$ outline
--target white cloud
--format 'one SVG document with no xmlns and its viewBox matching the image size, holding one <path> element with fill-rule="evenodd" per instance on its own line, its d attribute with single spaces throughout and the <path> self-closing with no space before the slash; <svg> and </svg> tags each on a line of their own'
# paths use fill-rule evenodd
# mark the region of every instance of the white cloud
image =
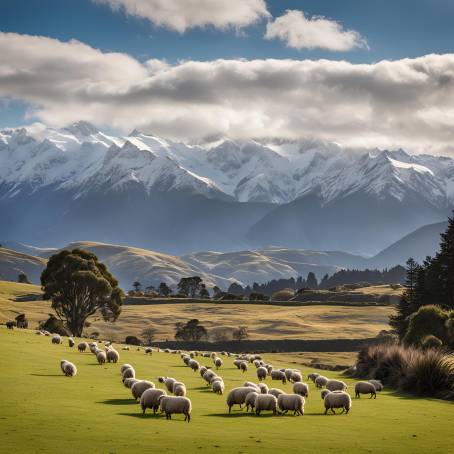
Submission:
<svg viewBox="0 0 454 454">
<path fill-rule="evenodd" d="M 189 28 L 211 26 L 220 29 L 225 29 L 231 27 L 240 28 L 248 26 L 269 15 L 264 0 L 92 0 L 96 2 L 109 5 L 114 11 L 123 10 L 128 14 L 146 19 L 158 26 L 162 26 L 182 33 Z"/>
<path fill-rule="evenodd" d="M 315 16 L 311 18 L 306 17 L 303 11 L 293 10 L 287 10 L 285 14 L 268 23 L 265 36 L 266 39 L 279 39 L 286 42 L 287 46 L 292 48 L 301 49 L 305 48 L 310 49 L 318 48 L 325 49 L 332 51 L 347 51 L 357 48 L 367 48 L 367 42 L 358 32 L 351 30 L 344 30 L 339 23 L 319 16 Z"/>
<path fill-rule="evenodd" d="M 105 53 L 76 41 L 64 42 L 48 38 L 15 34 L 0 33 L 2 56 L 0 60 L 0 96 L 24 101 L 35 108 L 32 120 L 59 127 L 80 119 L 129 131 L 136 128 L 176 139 L 191 139 L 213 134 L 221 134 L 236 138 L 258 137 L 313 138 L 335 141 L 346 146 L 404 147 L 410 151 L 449 152 L 454 144 L 454 54 L 434 55 L 394 61 L 383 61 L 373 64 L 352 64 L 345 61 L 313 60 L 217 60 L 204 62 L 188 61 L 172 65 L 155 59 L 143 64 L 125 54 Z"/>
</svg>

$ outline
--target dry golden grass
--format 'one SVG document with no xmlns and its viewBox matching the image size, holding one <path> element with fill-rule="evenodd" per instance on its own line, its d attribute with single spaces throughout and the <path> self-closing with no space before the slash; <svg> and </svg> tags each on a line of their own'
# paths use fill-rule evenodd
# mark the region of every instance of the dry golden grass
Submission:
<svg viewBox="0 0 454 454">
<path fill-rule="evenodd" d="M 124 306 L 119 320 L 115 323 L 104 322 L 100 317 L 92 317 L 87 333 L 99 332 L 101 337 L 122 340 L 128 335 L 140 336 L 141 331 L 146 327 L 154 327 L 157 331 L 156 340 L 173 340 L 175 322 L 198 318 L 208 330 L 227 328 L 235 328 L 241 325 L 247 326 L 250 339 L 313 339 L 356 338 L 375 337 L 382 329 L 388 329 L 388 317 L 395 310 L 388 306 L 347 307 L 343 306 L 317 306 L 295 307 L 210 303 L 181 303 L 171 304 Z M 51 310 L 49 301 L 15 301 L 25 294 L 40 294 L 39 286 L 0 282 L 0 321 L 4 322 L 15 317 L 19 313 L 25 313 L 30 322 L 30 328 L 36 327 L 39 321 L 47 319 Z"/>
<path fill-rule="evenodd" d="M 350 291 L 353 293 L 369 294 L 384 295 L 397 296 L 401 296 L 403 291 L 403 287 L 398 288 L 394 288 L 390 285 L 386 284 L 387 285 L 378 285 L 367 287 L 362 287 L 358 289 L 352 290 Z"/>
</svg>

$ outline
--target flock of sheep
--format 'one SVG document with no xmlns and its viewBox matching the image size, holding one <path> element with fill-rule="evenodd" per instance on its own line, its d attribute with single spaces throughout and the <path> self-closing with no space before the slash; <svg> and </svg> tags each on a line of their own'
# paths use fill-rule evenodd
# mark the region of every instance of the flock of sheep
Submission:
<svg viewBox="0 0 454 454">
<path fill-rule="evenodd" d="M 245 406 L 247 412 L 254 411 L 257 416 L 263 411 L 269 411 L 275 414 L 285 414 L 290 411 L 295 415 L 304 415 L 305 398 L 309 397 L 309 385 L 304 383 L 301 371 L 294 369 L 278 369 L 264 362 L 260 355 L 238 355 L 222 351 L 221 356 L 234 359 L 232 364 L 245 373 L 251 365 L 255 366 L 258 383 L 247 381 L 241 386 L 231 389 L 227 395 L 226 402 L 230 413 L 233 406 L 238 405 L 241 409 Z M 155 415 L 158 410 L 169 419 L 175 414 L 183 414 L 185 422 L 191 420 L 192 402 L 187 396 L 187 387 L 183 382 L 171 377 L 158 377 L 158 381 L 166 389 L 158 389 L 152 381 L 137 379 L 134 367 L 129 364 L 123 364 L 120 369 L 123 386 L 130 389 L 134 399 L 139 400 L 143 415 L 148 407 Z M 224 379 L 217 373 L 225 363 L 217 353 L 173 350 L 147 347 L 143 350 L 147 354 L 151 354 L 155 351 L 167 353 L 179 354 L 184 364 L 199 374 L 206 384 L 215 394 L 224 395 L 225 387 Z M 347 390 L 347 384 L 342 381 L 328 378 L 317 373 L 310 373 L 307 378 L 320 390 L 326 415 L 330 409 L 335 415 L 335 409 L 340 409 L 347 414 L 352 407 L 352 400 Z M 96 342 L 80 342 L 77 347 L 79 352 L 89 351 L 95 355 L 98 363 L 103 364 L 107 362 L 117 363 L 120 356 L 109 341 L 104 344 L 104 350 L 100 349 Z M 357 382 L 354 389 L 356 398 L 363 394 L 376 398 L 376 393 L 383 389 L 381 382 L 374 380 Z M 270 388 L 263 382 L 269 378 L 273 381 L 292 384 L 292 395 L 278 388 Z M 61 360 L 60 367 L 65 376 L 76 376 L 78 367 L 66 360 Z M 51 336 L 52 344 L 62 344 L 62 338 L 57 333 Z M 211 361 L 212 365 L 201 365 L 197 358 Z M 70 347 L 75 347 L 75 340 L 70 337 L 67 342 Z"/>
</svg>

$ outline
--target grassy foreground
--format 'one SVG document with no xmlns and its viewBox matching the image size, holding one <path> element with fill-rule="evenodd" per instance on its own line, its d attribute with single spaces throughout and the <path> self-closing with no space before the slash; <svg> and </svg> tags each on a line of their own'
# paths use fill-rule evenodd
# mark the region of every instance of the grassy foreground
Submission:
<svg viewBox="0 0 454 454">
<path fill-rule="evenodd" d="M 191 453 L 195 452 L 242 453 L 300 452 L 310 450 L 322 453 L 331 452 L 413 453 L 430 451 L 440 453 L 452 452 L 452 429 L 454 422 L 454 404 L 444 401 L 412 398 L 386 390 L 379 394 L 376 400 L 353 399 L 353 407 L 349 414 L 324 416 L 322 402 L 313 385 L 304 416 L 252 416 L 238 410 L 228 416 L 224 396 L 215 395 L 205 387 L 199 374 L 184 366 L 179 356 L 162 353 L 148 357 L 141 351 L 120 351 L 120 364 L 97 365 L 91 353 L 81 354 L 66 345 L 52 345 L 49 337 L 37 336 L 31 331 L 9 331 L 0 327 L 0 452 L 36 453 L 123 453 L 152 452 Z M 155 381 L 158 375 L 172 376 L 185 382 L 193 405 L 193 418 L 190 424 L 184 423 L 180 414 L 171 421 L 166 421 L 163 416 L 142 415 L 138 404 L 131 399 L 130 391 L 122 385 L 119 372 L 120 365 L 127 362 L 135 366 L 138 377 Z M 226 383 L 227 390 L 247 380 L 255 380 L 255 368 L 243 374 L 233 367 L 232 359 L 224 358 L 224 367 L 219 371 Z M 64 377 L 59 368 L 59 362 L 63 357 L 77 364 L 79 374 L 73 378 Z M 291 385 L 282 385 L 267 379 L 267 383 L 290 391 Z M 275 355 L 272 364 L 285 366 Z M 340 377 L 335 372 L 327 372 L 328 377 Z M 351 393 L 353 381 L 347 380 Z"/>
</svg>

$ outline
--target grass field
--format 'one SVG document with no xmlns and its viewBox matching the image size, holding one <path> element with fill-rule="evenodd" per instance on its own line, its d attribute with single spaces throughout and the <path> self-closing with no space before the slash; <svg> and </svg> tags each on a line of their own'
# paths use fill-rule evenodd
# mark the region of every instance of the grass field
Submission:
<svg viewBox="0 0 454 454">
<path fill-rule="evenodd" d="M 198 453 L 202 452 L 233 453 L 257 453 L 314 451 L 318 452 L 379 453 L 452 452 L 452 429 L 454 422 L 454 403 L 435 400 L 413 398 L 387 390 L 379 394 L 376 400 L 354 399 L 352 409 L 348 415 L 323 415 L 323 405 L 318 393 L 312 384 L 306 406 L 306 413 L 303 417 L 262 415 L 257 417 L 238 410 L 228 416 L 224 396 L 219 396 L 206 389 L 198 373 L 194 373 L 183 364 L 179 356 L 162 353 L 147 356 L 141 351 L 121 351 L 120 363 L 133 363 L 139 377 L 157 382 L 156 377 L 160 375 L 172 376 L 185 382 L 193 405 L 193 418 L 190 424 L 184 422 L 180 414 L 168 421 L 162 416 L 142 415 L 138 404 L 131 399 L 130 391 L 122 385 L 119 372 L 120 364 L 97 365 L 91 353 L 81 354 L 65 345 L 51 345 L 50 338 L 18 330 L 8 331 L 2 326 L 0 333 L 0 453 L 134 453 L 143 452 Z M 227 390 L 239 385 L 245 380 L 255 380 L 255 369 L 243 374 L 233 367 L 231 359 L 225 358 L 225 365 L 218 373 L 224 377 Z M 71 378 L 64 377 L 59 368 L 59 361 L 63 358 L 73 361 L 78 366 L 78 376 Z M 290 385 L 282 385 L 267 379 L 267 383 L 290 391 Z M 286 366 L 274 355 L 273 365 Z M 340 377 L 335 372 L 329 372 L 328 377 Z M 347 380 L 351 392 L 353 381 Z M 310 370 L 303 368 L 305 374 Z"/>
<path fill-rule="evenodd" d="M 381 330 L 388 329 L 388 317 L 395 309 L 390 306 L 369 306 L 365 307 L 331 306 L 327 305 L 300 307 L 292 307 L 231 304 L 215 303 L 196 303 L 124 306 L 119 319 L 116 323 L 106 323 L 96 316 L 90 320 L 91 326 L 87 329 L 87 333 L 99 332 L 101 337 L 122 340 L 128 335 L 139 335 L 145 327 L 151 326 L 157 329 L 156 340 L 173 340 L 175 322 L 198 318 L 208 330 L 227 328 L 235 328 L 241 325 L 247 325 L 250 339 L 323 339 L 346 338 L 364 338 L 376 336 Z M 27 315 L 31 328 L 37 327 L 39 321 L 47 319 L 50 310 L 50 303 L 46 301 L 16 301 L 28 294 L 41 294 L 38 286 L 0 281 L 0 322 L 4 322 L 23 312 Z"/>
</svg>

